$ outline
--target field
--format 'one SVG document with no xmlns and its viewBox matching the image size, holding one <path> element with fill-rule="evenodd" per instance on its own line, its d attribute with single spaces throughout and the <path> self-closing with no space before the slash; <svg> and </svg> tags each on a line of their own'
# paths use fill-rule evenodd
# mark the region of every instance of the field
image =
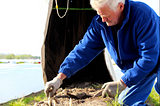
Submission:
<svg viewBox="0 0 160 106">
<path fill-rule="evenodd" d="M 69 86 L 64 89 L 60 88 L 52 100 L 49 101 L 46 97 L 43 91 L 43 90 L 39 92 L 35 93 L 33 93 L 25 97 L 10 101 L 4 104 L 0 104 L 0 106 L 48 106 L 49 102 L 53 105 L 51 106 L 121 106 L 118 103 L 117 96 L 116 98 L 112 98 L 106 97 L 107 98 L 102 98 L 99 95 L 101 91 L 100 87 L 101 89 L 102 84 L 98 83 L 90 82 L 86 82 L 82 83 L 75 83 Z M 146 102 L 148 104 L 152 106 L 160 106 L 160 98 L 159 96 L 153 88 L 151 93 Z"/>
</svg>

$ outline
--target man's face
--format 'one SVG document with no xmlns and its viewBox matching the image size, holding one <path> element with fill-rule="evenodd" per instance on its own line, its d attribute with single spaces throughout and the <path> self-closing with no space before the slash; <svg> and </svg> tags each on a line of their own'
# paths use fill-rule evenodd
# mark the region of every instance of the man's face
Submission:
<svg viewBox="0 0 160 106">
<path fill-rule="evenodd" d="M 104 5 L 103 7 L 99 8 L 96 9 L 98 16 L 99 14 L 102 19 L 102 22 L 106 22 L 107 26 L 113 26 L 119 24 L 121 24 L 123 20 L 123 15 L 122 15 L 124 7 L 122 8 L 120 4 L 119 4 L 114 12 L 112 9 L 110 9 L 108 5 Z"/>
</svg>

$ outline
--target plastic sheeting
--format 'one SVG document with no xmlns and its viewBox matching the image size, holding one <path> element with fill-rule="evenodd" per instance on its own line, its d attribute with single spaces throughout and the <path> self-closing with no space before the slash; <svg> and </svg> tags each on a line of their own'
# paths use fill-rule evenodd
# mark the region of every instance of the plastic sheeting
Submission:
<svg viewBox="0 0 160 106">
<path fill-rule="evenodd" d="M 48 81 L 52 80 L 57 74 L 60 66 L 63 61 L 68 54 L 70 52 L 83 36 L 91 22 L 93 17 L 96 15 L 96 11 L 90 10 L 69 10 L 64 18 L 59 18 L 56 11 L 56 10 L 52 8 L 55 7 L 55 2 L 52 0 L 50 0 L 49 4 L 48 13 L 46 24 L 46 28 L 44 34 L 44 42 L 42 48 L 42 56 L 41 54 L 42 62 L 43 76 L 44 84 Z M 105 60 L 104 54 L 103 52 L 95 58 L 91 63 L 79 71 L 74 75 L 70 78 L 64 80 L 63 85 L 70 84 L 74 81 L 81 80 L 103 81 L 105 82 L 115 80 L 111 76 L 106 65 Z M 89 0 L 70 0 L 69 3 L 69 8 L 91 8 L 89 2 Z M 58 6 L 61 7 L 66 7 L 67 5 L 67 0 L 58 0 Z M 67 10 L 59 10 L 60 15 L 62 16 L 65 12 Z"/>
</svg>

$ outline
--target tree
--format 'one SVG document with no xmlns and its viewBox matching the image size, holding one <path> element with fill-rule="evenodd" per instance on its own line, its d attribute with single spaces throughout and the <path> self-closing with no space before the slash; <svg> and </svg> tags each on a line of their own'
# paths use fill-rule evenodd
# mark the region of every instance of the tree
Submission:
<svg viewBox="0 0 160 106">
<path fill-rule="evenodd" d="M 13 54 L 8 54 L 10 55 L 6 55 L 5 58 L 8 59 L 15 59 L 15 55 Z"/>
</svg>

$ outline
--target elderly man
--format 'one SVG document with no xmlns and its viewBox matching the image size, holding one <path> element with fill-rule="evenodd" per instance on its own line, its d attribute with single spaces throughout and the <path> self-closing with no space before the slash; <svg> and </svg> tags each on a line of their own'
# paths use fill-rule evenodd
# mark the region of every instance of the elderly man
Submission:
<svg viewBox="0 0 160 106">
<path fill-rule="evenodd" d="M 145 106 L 147 104 L 143 104 L 149 95 L 154 84 L 155 79 L 157 76 L 158 69 L 160 68 L 160 60 L 159 53 L 160 49 L 159 44 L 159 36 L 160 38 L 159 31 L 160 19 L 158 15 L 154 11 L 154 10 L 147 5 L 141 2 L 136 2 L 128 0 L 90 0 L 91 7 L 98 13 L 93 19 L 82 40 L 75 47 L 66 58 L 60 66 L 59 73 L 53 80 L 46 83 L 45 90 L 46 95 L 48 96 L 50 87 L 53 86 L 55 90 L 51 90 L 53 95 L 58 88 L 59 88 L 65 78 L 70 78 L 70 76 L 75 74 L 77 71 L 85 66 L 99 54 L 106 47 L 112 58 L 119 67 L 124 74 L 120 80 L 106 83 L 103 86 L 104 89 L 102 95 L 104 98 L 107 93 L 110 97 L 114 97 L 118 88 L 118 94 L 120 94 L 119 98 L 123 105 Z"/>
</svg>

